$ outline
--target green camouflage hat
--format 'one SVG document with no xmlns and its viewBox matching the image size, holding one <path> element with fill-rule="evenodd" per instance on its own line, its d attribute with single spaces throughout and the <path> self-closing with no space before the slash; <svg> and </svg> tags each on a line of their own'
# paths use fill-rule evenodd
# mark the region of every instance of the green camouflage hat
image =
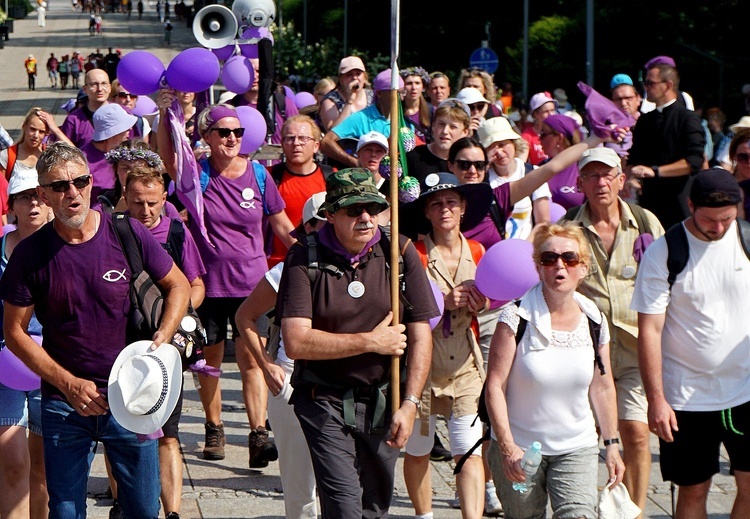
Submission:
<svg viewBox="0 0 750 519">
<path fill-rule="evenodd" d="M 357 204 L 377 203 L 387 207 L 389 202 L 380 194 L 370 171 L 364 168 L 348 168 L 336 172 L 328 176 L 326 180 L 326 199 L 321 209 L 332 213 L 341 208 Z"/>
</svg>

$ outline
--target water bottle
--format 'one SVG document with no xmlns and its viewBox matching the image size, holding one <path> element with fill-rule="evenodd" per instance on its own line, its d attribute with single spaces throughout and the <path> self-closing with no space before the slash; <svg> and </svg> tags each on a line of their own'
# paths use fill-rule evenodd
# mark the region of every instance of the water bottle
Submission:
<svg viewBox="0 0 750 519">
<path fill-rule="evenodd" d="M 525 473 L 525 482 L 512 482 L 512 488 L 519 493 L 524 494 L 529 491 L 533 484 L 533 478 L 537 471 L 542 461 L 541 446 L 541 442 L 535 441 L 529 449 L 525 453 L 521 461 L 521 466 Z"/>
</svg>

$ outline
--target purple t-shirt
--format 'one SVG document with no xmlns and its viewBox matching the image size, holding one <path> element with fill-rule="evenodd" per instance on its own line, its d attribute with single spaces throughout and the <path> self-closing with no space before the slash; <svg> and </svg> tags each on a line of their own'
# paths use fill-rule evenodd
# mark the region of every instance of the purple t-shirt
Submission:
<svg viewBox="0 0 750 519">
<path fill-rule="evenodd" d="M 196 243 L 207 272 L 204 278 L 207 297 L 246 297 L 268 269 L 267 259 L 264 251 L 263 218 L 263 200 L 253 170 L 253 164 L 249 162 L 244 174 L 234 180 L 223 177 L 211 166 L 210 171 L 210 180 L 203 194 L 205 227 L 214 247 L 204 239 L 195 220 L 191 217 L 189 228 Z M 285 205 L 270 174 L 266 172 L 265 199 L 268 214 L 272 215 L 283 211 Z"/>
<path fill-rule="evenodd" d="M 577 181 L 579 175 L 577 163 L 572 165 L 560 172 L 547 182 L 552 195 L 552 201 L 562 206 L 567 209 L 581 205 L 585 199 L 585 195 L 579 191 Z"/>
<path fill-rule="evenodd" d="M 196 245 L 190 233 L 186 230 L 184 243 L 181 256 L 181 269 L 190 283 L 191 283 L 197 278 L 205 274 L 206 270 L 201 259 Z M 166 216 L 162 216 L 158 225 L 149 230 L 160 244 L 166 244 L 172 219 Z M 180 223 L 184 226 L 181 220 L 177 219 Z"/>
<path fill-rule="evenodd" d="M 117 356 L 126 345 L 126 329 L 130 305 L 129 293 L 130 273 L 126 258 L 116 236 L 111 215 L 100 213 L 100 225 L 95 235 L 84 243 L 70 244 L 61 239 L 51 222 L 24 240 L 16 247 L 0 282 L 0 298 L 19 307 L 34 306 L 35 313 L 45 332 L 43 347 L 53 360 L 78 377 L 93 381 L 100 390 L 106 391 L 109 373 Z M 131 219 L 134 234 L 141 245 L 144 269 L 155 280 L 162 280 L 172 268 L 172 259 L 141 223 Z M 47 396 L 61 397 L 62 393 L 49 383 L 42 381 L 42 393 Z"/>
<path fill-rule="evenodd" d="M 502 240 L 503 238 L 496 225 L 489 213 L 488 213 L 480 223 L 472 229 L 461 232 L 468 239 L 472 239 L 479 242 L 487 249 L 496 243 Z M 510 183 L 506 183 L 493 189 L 494 196 L 499 208 L 501 218 L 505 221 L 512 213 L 513 209 L 513 205 L 510 201 Z"/>
<path fill-rule="evenodd" d="M 90 172 L 93 177 L 93 184 L 91 194 L 91 200 L 96 201 L 99 194 L 104 190 L 113 189 L 115 185 L 115 173 L 112 165 L 107 162 L 105 158 L 105 154 L 95 147 L 93 141 L 91 141 L 79 147 L 87 160 Z"/>
<path fill-rule="evenodd" d="M 60 127 L 61 130 L 79 149 L 85 144 L 92 141 L 94 131 L 92 119 L 94 113 L 85 105 L 70 112 Z"/>
</svg>

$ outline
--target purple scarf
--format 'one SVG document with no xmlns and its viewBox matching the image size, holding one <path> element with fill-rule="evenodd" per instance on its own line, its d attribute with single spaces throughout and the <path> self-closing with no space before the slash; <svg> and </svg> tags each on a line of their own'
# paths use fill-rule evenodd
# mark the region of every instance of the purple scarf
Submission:
<svg viewBox="0 0 750 519">
<path fill-rule="evenodd" d="M 334 228 L 332 224 L 326 223 L 318 232 L 321 244 L 332 250 L 335 253 L 347 259 L 352 265 L 360 261 L 363 256 L 380 240 L 380 231 L 377 227 L 374 236 L 363 248 L 359 253 L 353 255 L 347 251 L 336 236 Z M 386 255 L 390 251 L 384 251 Z"/>
<path fill-rule="evenodd" d="M 601 138 L 616 137 L 617 135 L 615 131 L 618 128 L 630 127 L 634 126 L 636 122 L 634 118 L 628 114 L 624 112 L 610 100 L 600 94 L 590 86 L 580 81 L 577 85 L 579 89 L 587 98 L 585 103 L 586 115 L 594 134 Z M 611 127 L 615 124 L 615 128 Z"/>
</svg>

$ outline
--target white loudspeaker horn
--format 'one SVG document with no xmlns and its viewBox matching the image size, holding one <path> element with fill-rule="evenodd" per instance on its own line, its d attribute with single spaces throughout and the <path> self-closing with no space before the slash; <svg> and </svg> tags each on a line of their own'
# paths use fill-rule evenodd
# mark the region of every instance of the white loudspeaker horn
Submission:
<svg viewBox="0 0 750 519">
<path fill-rule="evenodd" d="M 232 11 L 239 23 L 241 29 L 248 27 L 269 27 L 275 21 L 276 11 L 274 0 L 235 0 L 232 5 Z"/>
<path fill-rule="evenodd" d="M 210 5 L 201 9 L 196 15 L 193 24 L 193 33 L 199 43 L 205 47 L 212 49 L 216 49 L 224 47 L 230 44 L 237 38 L 238 26 L 237 20 L 230 9 L 222 5 Z"/>
</svg>

